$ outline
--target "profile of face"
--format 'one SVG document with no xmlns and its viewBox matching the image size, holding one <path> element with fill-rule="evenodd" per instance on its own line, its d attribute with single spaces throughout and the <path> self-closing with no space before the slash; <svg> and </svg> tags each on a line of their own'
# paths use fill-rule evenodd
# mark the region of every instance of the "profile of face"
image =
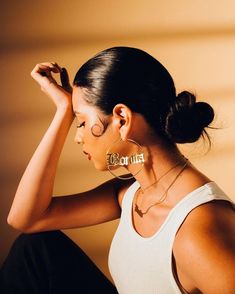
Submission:
<svg viewBox="0 0 235 294">
<path fill-rule="evenodd" d="M 87 101 L 86 97 L 87 93 L 85 88 L 74 86 L 73 89 L 72 100 L 73 110 L 76 116 L 77 122 L 77 129 L 75 137 L 75 142 L 83 145 L 83 151 L 90 161 L 91 159 L 95 167 L 95 168 L 102 171 L 107 170 L 107 153 L 108 151 L 124 155 L 128 157 L 136 153 L 139 148 L 137 145 L 128 142 L 124 143 L 123 140 L 130 139 L 136 139 L 135 135 L 138 135 L 137 141 L 143 142 L 146 137 L 144 134 L 149 133 L 149 127 L 142 115 L 131 111 L 125 104 L 118 104 L 114 106 L 112 114 L 108 115 L 103 113 L 100 109 Z M 124 166 L 130 171 L 134 169 L 129 164 Z M 112 166 L 112 170 L 118 168 L 118 164 L 117 166 Z"/>
<path fill-rule="evenodd" d="M 73 87 L 72 102 L 74 112 L 76 116 L 77 124 L 77 129 L 74 141 L 77 143 L 82 144 L 83 151 L 90 161 L 91 159 L 96 169 L 101 170 L 106 170 L 106 152 L 109 147 L 110 143 L 117 139 L 119 135 L 118 128 L 114 126 L 112 115 L 105 115 L 101 110 L 89 103 L 84 99 L 85 89 L 80 87 Z"/>
</svg>

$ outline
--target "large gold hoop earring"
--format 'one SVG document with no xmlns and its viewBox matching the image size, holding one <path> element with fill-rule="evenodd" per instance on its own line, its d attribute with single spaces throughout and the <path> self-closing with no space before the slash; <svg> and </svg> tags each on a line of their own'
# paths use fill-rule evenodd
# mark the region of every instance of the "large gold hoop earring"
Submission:
<svg viewBox="0 0 235 294">
<path fill-rule="evenodd" d="M 140 173 L 144 165 L 145 160 L 144 155 L 143 149 L 141 145 L 135 141 L 131 139 L 128 139 L 124 141 L 120 138 L 120 139 L 116 140 L 107 151 L 106 154 L 106 162 L 108 171 L 114 176 L 122 180 L 128 180 L 133 178 L 138 174 Z M 137 147 L 138 151 L 134 153 L 129 155 L 127 154 L 120 154 L 117 152 L 112 152 L 111 149 L 115 147 L 119 142 L 124 143 L 129 143 L 133 144 Z M 131 176 L 127 175 L 123 175 L 121 176 L 114 173 L 113 169 L 117 168 L 118 167 L 124 167 L 130 165 L 134 165 L 139 163 L 140 167 L 137 172 Z"/>
</svg>

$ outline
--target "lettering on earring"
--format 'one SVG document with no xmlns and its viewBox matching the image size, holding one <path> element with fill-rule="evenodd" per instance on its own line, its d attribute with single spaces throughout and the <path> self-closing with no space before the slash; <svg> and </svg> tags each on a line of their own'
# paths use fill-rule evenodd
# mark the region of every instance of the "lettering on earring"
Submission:
<svg viewBox="0 0 235 294">
<path fill-rule="evenodd" d="M 110 166 L 115 166 L 119 165 L 122 166 L 132 164 L 136 164 L 143 163 L 145 162 L 144 157 L 144 153 L 140 153 L 134 154 L 129 157 L 130 156 L 120 156 L 119 153 L 108 153 L 107 156 L 107 164 Z"/>
<path fill-rule="evenodd" d="M 144 153 L 138 153 L 140 154 L 135 154 L 131 156 L 130 156 L 129 160 L 129 164 L 133 164 L 144 163 L 145 159 L 144 161 Z"/>
</svg>

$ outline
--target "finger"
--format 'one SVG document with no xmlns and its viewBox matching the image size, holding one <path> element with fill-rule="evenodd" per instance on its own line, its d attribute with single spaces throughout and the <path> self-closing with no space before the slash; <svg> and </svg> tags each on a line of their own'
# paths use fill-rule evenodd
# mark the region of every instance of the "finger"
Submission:
<svg viewBox="0 0 235 294">
<path fill-rule="evenodd" d="M 44 71 L 42 71 L 41 74 L 43 77 L 47 77 L 47 73 Z"/>
<path fill-rule="evenodd" d="M 62 86 L 65 87 L 69 84 L 69 78 L 67 70 L 64 68 L 63 67 L 60 75 L 61 81 Z"/>
<path fill-rule="evenodd" d="M 51 72 L 59 73 L 59 69 L 55 68 L 51 63 L 40 63 L 42 64 L 37 64 L 31 73 L 31 75 L 35 80 L 41 84 L 48 80 L 52 83 L 56 83 L 56 81 L 51 74 Z"/>
<path fill-rule="evenodd" d="M 35 79 L 39 81 L 40 77 L 46 77 L 52 82 L 56 82 L 51 73 L 60 73 L 62 70 L 60 66 L 59 66 L 55 63 L 43 62 L 45 63 L 41 63 L 37 64 L 31 73 L 31 76 Z"/>
<path fill-rule="evenodd" d="M 62 87 L 68 91 L 68 92 L 72 92 L 72 88 L 69 81 L 69 76 L 67 71 L 66 68 L 62 68 L 62 70 L 61 75 L 60 73 Z"/>
<path fill-rule="evenodd" d="M 49 67 L 51 72 L 56 73 L 61 73 L 62 72 L 62 68 L 55 62 L 51 62 L 53 63 L 48 63 L 48 67 Z M 47 64 L 46 62 L 45 64 Z"/>
<path fill-rule="evenodd" d="M 52 72 L 57 73 L 61 72 L 62 69 L 56 64 L 55 63 L 43 62 L 45 63 L 40 63 L 36 65 L 32 71 L 32 74 L 41 73 L 43 71 L 47 71 L 45 72 L 49 73 L 52 71 Z"/>
<path fill-rule="evenodd" d="M 55 67 L 56 68 L 60 71 L 58 72 L 62 72 L 63 69 L 55 62 L 52 63 Z"/>
<path fill-rule="evenodd" d="M 37 64 L 34 68 L 31 73 L 31 76 L 34 78 L 38 78 L 40 75 L 47 76 L 48 73 L 47 72 L 49 71 L 49 67 L 45 65 L 41 64 Z"/>
<path fill-rule="evenodd" d="M 55 62 L 42 62 L 40 63 L 39 63 L 35 66 L 39 65 L 42 66 L 46 66 L 51 68 L 56 67 L 61 70 L 62 68 Z"/>
</svg>

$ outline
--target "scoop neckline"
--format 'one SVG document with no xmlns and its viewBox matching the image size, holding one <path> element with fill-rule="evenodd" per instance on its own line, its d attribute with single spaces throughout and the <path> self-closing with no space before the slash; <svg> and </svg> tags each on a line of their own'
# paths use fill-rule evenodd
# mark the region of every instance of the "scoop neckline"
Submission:
<svg viewBox="0 0 235 294">
<path fill-rule="evenodd" d="M 208 182 L 201 186 L 200 186 L 187 194 L 171 209 L 166 218 L 160 227 L 152 236 L 146 237 L 143 236 L 139 234 L 136 230 L 134 226 L 133 219 L 133 207 L 134 203 L 133 202 L 135 194 L 140 185 L 138 181 L 134 182 L 132 185 L 132 187 L 135 183 L 136 187 L 134 186 L 133 192 L 130 203 L 130 211 L 129 218 L 128 218 L 131 231 L 138 239 L 145 242 L 150 241 L 155 238 L 157 237 L 167 224 L 174 212 L 180 205 L 194 194 L 195 194 L 206 188 L 216 183 L 213 181 Z"/>
</svg>

